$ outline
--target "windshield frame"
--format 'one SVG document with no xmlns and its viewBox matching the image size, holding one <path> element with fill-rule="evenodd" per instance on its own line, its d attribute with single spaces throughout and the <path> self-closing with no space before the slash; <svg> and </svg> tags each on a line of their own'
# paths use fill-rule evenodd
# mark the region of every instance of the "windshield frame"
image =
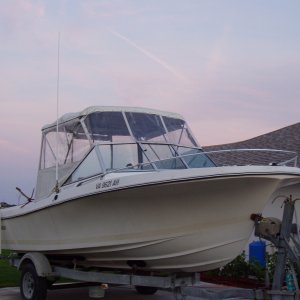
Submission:
<svg viewBox="0 0 300 300">
<path fill-rule="evenodd" d="M 137 171 L 142 172 L 157 171 L 163 169 L 187 169 L 191 168 L 185 158 L 186 157 L 202 155 L 207 161 L 208 167 L 216 167 L 215 163 L 203 151 L 198 145 L 192 133 L 184 119 L 171 116 L 167 116 L 143 112 L 115 111 L 107 111 L 105 112 L 93 112 L 82 117 L 81 120 L 85 134 L 91 145 L 90 150 L 72 173 L 64 182 L 63 185 L 70 184 L 81 180 L 73 181 L 69 181 L 72 176 L 80 167 L 84 168 L 84 162 L 90 153 L 95 149 L 97 156 L 98 162 L 101 166 L 102 171 L 97 175 L 93 174 L 91 177 L 104 176 L 109 173 L 121 171 Z M 114 152 L 120 153 L 120 149 L 128 147 L 133 147 L 129 145 L 136 145 L 138 158 L 135 162 L 121 165 L 113 166 L 113 158 Z M 110 112 L 122 118 L 121 123 L 127 128 L 121 128 L 118 136 L 118 124 L 114 123 L 115 125 L 108 124 L 101 119 L 97 125 L 97 115 L 92 114 L 98 114 L 98 117 L 104 116 L 106 120 L 110 120 L 109 116 Z M 181 125 L 174 129 L 181 130 L 178 143 L 172 138 L 172 132 L 169 131 L 165 122 L 165 118 Z M 139 121 L 135 123 L 138 127 L 140 122 L 144 122 L 143 117 L 147 120 L 143 125 L 146 130 L 145 136 L 149 138 L 142 139 L 136 134 L 137 130 L 142 130 L 134 128 L 133 123 L 133 117 L 130 121 L 128 115 L 137 117 Z M 183 134 L 186 134 L 185 140 L 191 137 L 189 145 L 180 142 Z M 104 161 L 104 155 L 107 159 L 107 155 L 110 155 L 111 168 L 106 168 L 109 163 Z M 106 128 L 112 128 L 111 132 L 107 132 L 108 139 L 102 138 Z M 126 141 L 122 141 L 122 134 L 126 133 Z M 98 132 L 92 132 L 93 128 L 100 131 Z M 91 119 L 93 117 L 94 127 L 92 125 Z M 155 133 L 160 133 L 156 139 Z M 147 125 L 152 122 L 152 127 Z M 100 126 L 104 124 L 105 128 Z M 108 145 L 109 147 L 103 152 Z M 98 136 L 100 139 L 94 138 Z M 198 166 L 200 168 L 205 166 Z"/>
</svg>

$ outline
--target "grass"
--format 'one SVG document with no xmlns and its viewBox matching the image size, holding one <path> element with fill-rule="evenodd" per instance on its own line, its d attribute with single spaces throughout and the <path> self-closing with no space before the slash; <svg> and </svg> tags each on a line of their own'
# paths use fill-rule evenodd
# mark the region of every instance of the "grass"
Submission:
<svg viewBox="0 0 300 300">
<path fill-rule="evenodd" d="M 20 282 L 21 274 L 20 270 L 19 272 L 16 267 L 12 267 L 9 263 L 9 260 L 5 259 L 0 259 L 0 288 L 7 287 L 12 287 L 19 286 Z M 61 283 L 66 283 L 77 282 L 69 279 L 61 278 L 56 282 Z M 10 255 L 10 251 L 6 250 L 2 250 L 1 256 L 3 257 L 7 257 Z"/>
<path fill-rule="evenodd" d="M 9 261 L 5 259 L 0 259 L 0 288 L 5 287 L 19 286 L 20 276 L 20 272 L 14 267 L 10 266 Z M 11 251 L 3 250 L 1 255 L 5 257 L 9 256 L 10 252 Z"/>
</svg>

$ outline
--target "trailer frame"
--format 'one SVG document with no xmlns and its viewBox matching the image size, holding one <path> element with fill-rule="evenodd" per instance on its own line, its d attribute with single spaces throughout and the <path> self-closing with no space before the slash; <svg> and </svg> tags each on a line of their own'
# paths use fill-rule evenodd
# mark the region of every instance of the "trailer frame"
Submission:
<svg viewBox="0 0 300 300">
<path fill-rule="evenodd" d="M 77 286 L 81 283 L 86 286 L 87 284 L 92 287 L 98 284 L 100 290 L 96 293 L 102 293 L 100 284 L 117 285 L 135 286 L 138 292 L 145 294 L 153 294 L 159 289 L 173 290 L 182 294 L 182 287 L 200 285 L 200 273 L 183 274 L 181 273 L 163 276 L 152 273 L 148 274 L 139 274 L 139 270 L 119 271 L 121 270 L 101 271 L 94 271 L 78 269 L 75 263 L 72 268 L 53 264 L 53 266 L 45 254 L 38 252 L 28 252 L 21 257 L 15 256 L 10 257 L 10 264 L 22 272 L 21 281 L 21 298 L 25 300 L 42 300 L 46 299 L 47 289 L 51 289 L 51 282 L 61 277 L 81 282 Z M 37 298 L 35 292 L 42 295 Z M 95 293 L 95 286 L 92 291 Z"/>
</svg>

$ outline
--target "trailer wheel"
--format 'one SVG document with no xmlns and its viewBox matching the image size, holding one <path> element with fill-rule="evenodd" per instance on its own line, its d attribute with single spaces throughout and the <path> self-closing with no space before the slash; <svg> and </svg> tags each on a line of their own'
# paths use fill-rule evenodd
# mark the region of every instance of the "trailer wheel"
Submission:
<svg viewBox="0 0 300 300">
<path fill-rule="evenodd" d="M 28 263 L 22 268 L 21 281 L 20 287 L 21 297 L 22 300 L 45 300 L 47 295 L 47 282 L 46 278 L 40 277 L 37 275 L 36 270 L 33 264 L 32 263 Z"/>
<path fill-rule="evenodd" d="M 135 286 L 136 291 L 140 294 L 145 295 L 152 295 L 156 293 L 158 289 L 156 287 L 140 286 Z"/>
</svg>

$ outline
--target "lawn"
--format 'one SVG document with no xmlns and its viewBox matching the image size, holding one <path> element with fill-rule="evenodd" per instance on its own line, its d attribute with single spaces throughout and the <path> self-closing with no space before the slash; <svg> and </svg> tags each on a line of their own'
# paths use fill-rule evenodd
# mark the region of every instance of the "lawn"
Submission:
<svg viewBox="0 0 300 300">
<path fill-rule="evenodd" d="M 0 259 L 0 288 L 3 287 L 18 286 L 19 284 L 20 276 L 20 272 L 14 267 L 10 266 L 9 261 L 5 259 Z M 8 256 L 10 252 L 6 250 L 3 250 L 1 255 L 5 257 L 7 257 Z"/>
</svg>

